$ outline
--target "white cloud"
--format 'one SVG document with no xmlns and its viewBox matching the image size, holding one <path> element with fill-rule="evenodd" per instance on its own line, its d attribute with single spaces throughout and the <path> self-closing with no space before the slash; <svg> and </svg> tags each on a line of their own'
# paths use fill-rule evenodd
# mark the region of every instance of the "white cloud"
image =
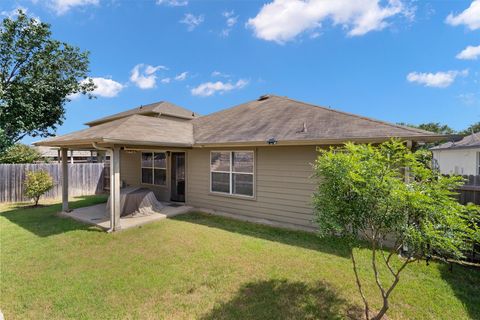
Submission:
<svg viewBox="0 0 480 320">
<path fill-rule="evenodd" d="M 468 46 L 458 54 L 456 56 L 457 59 L 468 60 L 476 60 L 480 55 L 480 45 L 478 46 Z"/>
<path fill-rule="evenodd" d="M 259 13 L 255 17 L 248 20 L 247 26 L 253 29 L 255 36 L 261 39 L 281 43 L 291 40 L 305 31 L 312 31 L 319 28 L 325 20 L 330 19 L 334 25 L 339 25 L 346 29 L 349 36 L 360 36 L 372 31 L 383 29 L 389 25 L 387 19 L 397 15 L 402 15 L 412 20 L 415 12 L 400 0 L 389 0 L 384 6 L 380 5 L 380 0 L 337 0 L 333 1 L 317 0 L 275 0 L 263 6 Z"/>
<path fill-rule="evenodd" d="M 185 14 L 183 19 L 179 21 L 179 22 L 187 25 L 187 29 L 188 31 L 192 31 L 200 25 L 204 20 L 204 16 L 202 15 L 195 16 L 195 15 L 188 13 L 186 14 Z"/>
<path fill-rule="evenodd" d="M 188 0 L 157 0 L 156 3 L 156 4 L 160 5 L 175 6 L 173 7 L 180 6 L 187 6 L 188 4 Z"/>
<path fill-rule="evenodd" d="M 234 11 L 232 10 L 233 11 L 223 12 L 222 14 L 226 19 L 227 28 L 228 27 L 232 27 L 236 24 L 238 20 L 238 16 L 234 16 Z"/>
<path fill-rule="evenodd" d="M 166 84 L 170 83 L 171 82 L 171 78 L 168 77 L 166 78 L 161 79 L 161 83 Z"/>
<path fill-rule="evenodd" d="M 228 37 L 233 27 L 237 24 L 238 20 L 238 16 L 233 15 L 235 14 L 233 10 L 230 11 L 226 11 L 222 13 L 222 16 L 226 19 L 225 24 L 226 22 L 226 28 L 225 28 L 221 31 L 221 35 L 224 37 Z"/>
<path fill-rule="evenodd" d="M 459 14 L 455 15 L 452 13 L 449 14 L 446 19 L 446 23 L 447 23 L 453 26 L 457 26 L 463 24 L 467 26 L 471 30 L 480 29 L 480 0 L 474 0 L 469 7 Z"/>
<path fill-rule="evenodd" d="M 116 97 L 126 86 L 122 84 L 109 78 L 99 77 L 91 77 L 93 78 L 88 78 L 81 81 L 81 83 L 86 83 L 91 79 L 95 85 L 96 88 L 91 93 L 92 95 L 101 97 L 108 98 Z M 79 98 L 81 95 L 80 93 L 76 93 L 68 96 L 71 100 Z"/>
<path fill-rule="evenodd" d="M 480 98 L 480 94 L 476 93 L 466 93 L 464 94 L 460 94 L 458 97 L 463 104 L 467 106 L 471 106 L 476 105 L 480 102 L 479 96 Z"/>
<path fill-rule="evenodd" d="M 97 5 L 99 4 L 99 0 L 50 0 L 49 5 L 58 15 L 61 15 L 66 13 L 73 8 L 76 7 L 91 5 Z"/>
<path fill-rule="evenodd" d="M 109 98 L 117 96 L 119 93 L 124 87 L 124 85 L 111 79 L 99 77 L 90 78 L 93 80 L 93 81 L 96 87 L 92 94 L 96 96 L 104 97 Z"/>
<path fill-rule="evenodd" d="M 183 72 L 181 73 L 176 76 L 175 75 L 175 80 L 180 81 L 182 81 L 186 79 L 187 78 L 188 72 Z"/>
<path fill-rule="evenodd" d="M 219 77 L 230 78 L 230 76 L 231 75 L 227 74 L 217 71 L 213 71 L 211 74 L 212 77 Z"/>
<path fill-rule="evenodd" d="M 407 75 L 407 80 L 410 82 L 416 83 L 424 85 L 428 87 L 445 88 L 449 86 L 454 82 L 457 77 L 462 76 L 468 76 L 468 70 L 460 71 L 455 70 L 451 71 L 432 73 L 426 73 L 412 72 Z"/>
<path fill-rule="evenodd" d="M 214 82 L 209 82 L 203 83 L 192 89 L 191 90 L 192 95 L 206 97 L 214 95 L 216 93 L 220 93 L 220 94 L 237 89 L 240 89 L 244 87 L 248 84 L 247 80 L 240 79 L 235 83 L 227 82 L 225 83 L 220 81 Z"/>
<path fill-rule="evenodd" d="M 154 66 L 142 64 L 138 64 L 132 69 L 131 73 L 130 80 L 140 88 L 143 89 L 150 89 L 155 87 L 157 78 L 156 73 L 159 70 L 167 70 L 166 66 Z"/>
</svg>

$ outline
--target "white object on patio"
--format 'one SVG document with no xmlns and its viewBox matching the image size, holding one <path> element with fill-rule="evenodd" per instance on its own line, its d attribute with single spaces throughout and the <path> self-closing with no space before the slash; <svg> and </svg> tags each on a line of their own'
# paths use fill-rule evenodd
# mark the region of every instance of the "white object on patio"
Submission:
<svg viewBox="0 0 480 320">
<path fill-rule="evenodd" d="M 194 209 L 192 207 L 183 205 L 179 206 L 172 206 L 168 203 L 164 203 L 164 208 L 159 212 L 153 212 L 152 214 L 132 217 L 131 215 L 124 217 L 120 217 L 117 227 L 117 230 L 122 230 L 146 224 L 189 212 Z M 105 230 L 109 230 L 111 226 L 110 223 L 109 210 L 106 209 L 107 203 L 103 203 L 91 206 L 79 208 L 69 212 L 61 212 L 60 215 L 66 217 L 72 218 L 72 219 L 97 226 Z"/>
<path fill-rule="evenodd" d="M 157 199 L 154 193 L 150 190 L 146 188 L 138 187 L 128 187 L 120 189 L 120 217 L 132 217 L 145 216 L 160 212 L 165 206 L 159 201 Z M 111 200 L 110 196 L 107 203 L 107 212 L 110 212 Z"/>
</svg>

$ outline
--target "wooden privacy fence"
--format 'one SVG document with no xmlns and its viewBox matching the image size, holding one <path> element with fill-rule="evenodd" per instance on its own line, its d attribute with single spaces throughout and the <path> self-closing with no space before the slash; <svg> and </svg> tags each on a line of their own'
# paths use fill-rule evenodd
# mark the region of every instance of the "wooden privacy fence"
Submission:
<svg viewBox="0 0 480 320">
<path fill-rule="evenodd" d="M 54 187 L 41 198 L 60 198 L 62 193 L 62 175 L 61 164 L 54 163 L 52 164 L 0 164 L 0 202 L 17 202 L 30 200 L 24 196 L 24 183 L 26 172 L 44 170 L 48 172 L 53 179 L 54 183 Z M 77 163 L 75 164 L 69 164 L 69 196 L 75 196 L 90 195 L 103 192 L 104 186 L 104 181 L 103 177 L 104 163 Z"/>
<path fill-rule="evenodd" d="M 459 202 L 463 204 L 467 204 L 469 202 L 480 205 L 480 175 L 471 175 L 467 176 L 462 176 L 466 179 L 466 183 L 463 186 L 459 188 Z"/>
</svg>

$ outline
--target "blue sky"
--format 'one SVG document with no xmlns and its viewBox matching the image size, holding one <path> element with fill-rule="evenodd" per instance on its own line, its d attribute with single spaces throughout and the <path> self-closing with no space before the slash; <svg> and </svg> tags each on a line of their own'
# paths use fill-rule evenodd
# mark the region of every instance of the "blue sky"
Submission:
<svg viewBox="0 0 480 320">
<path fill-rule="evenodd" d="M 84 128 L 83 123 L 107 115 L 152 102 L 166 100 L 204 114 L 246 102 L 266 93 L 273 93 L 391 122 L 405 122 L 417 124 L 431 121 L 445 123 L 459 130 L 480 119 L 480 1 L 449 1 L 305 0 L 231 1 L 158 0 L 127 1 L 123 0 L 39 0 L 4 1 L 0 5 L 0 13 L 5 17 L 18 7 L 26 8 L 27 12 L 52 25 L 53 37 L 90 51 L 91 75 L 98 85 L 97 100 L 77 97 L 67 104 L 66 122 L 57 131 L 61 134 Z"/>
</svg>

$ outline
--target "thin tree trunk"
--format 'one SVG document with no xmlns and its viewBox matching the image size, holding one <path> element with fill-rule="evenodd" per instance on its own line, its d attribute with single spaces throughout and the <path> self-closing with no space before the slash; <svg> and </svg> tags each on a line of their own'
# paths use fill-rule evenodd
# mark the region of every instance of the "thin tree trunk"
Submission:
<svg viewBox="0 0 480 320">
<path fill-rule="evenodd" d="M 376 261 L 376 256 L 377 248 L 376 243 L 372 241 L 372 266 L 374 274 L 375 281 L 381 293 L 381 294 L 383 301 L 383 305 L 381 310 L 376 316 L 372 317 L 372 320 L 377 320 L 381 319 L 388 309 L 389 308 L 388 297 L 385 292 L 385 290 L 382 285 L 379 276 L 379 274 Z"/>
<path fill-rule="evenodd" d="M 357 285 L 358 288 L 364 304 L 365 318 L 367 320 L 369 319 L 369 306 L 365 296 L 363 292 L 362 286 L 360 280 L 357 270 L 356 263 L 354 255 L 353 248 L 352 247 L 351 256 L 352 263 Z"/>
<path fill-rule="evenodd" d="M 400 274 L 407 265 L 416 260 L 410 260 L 410 257 L 405 260 L 405 261 L 397 271 L 398 272 L 394 272 L 392 267 L 391 267 L 389 262 L 390 258 L 390 257 L 386 260 L 385 261 L 387 266 L 390 271 L 391 271 L 393 276 L 394 276 L 394 280 L 392 284 L 385 293 L 382 287 L 382 292 L 383 304 L 381 309 L 378 314 L 371 318 L 371 320 L 379 320 L 383 318 L 389 308 L 389 297 L 392 292 L 398 283 L 400 279 Z M 379 283 L 378 281 L 377 284 Z"/>
</svg>

